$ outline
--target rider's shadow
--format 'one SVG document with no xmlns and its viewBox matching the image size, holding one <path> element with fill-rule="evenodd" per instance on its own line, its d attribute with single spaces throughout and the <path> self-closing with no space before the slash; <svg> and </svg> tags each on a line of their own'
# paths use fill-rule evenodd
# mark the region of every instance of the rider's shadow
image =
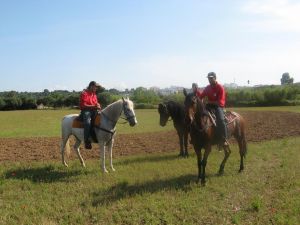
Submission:
<svg viewBox="0 0 300 225">
<path fill-rule="evenodd" d="M 137 195 L 141 195 L 147 193 L 154 193 L 158 192 L 162 190 L 182 190 L 186 192 L 190 191 L 192 189 L 191 184 L 195 184 L 195 175 L 185 175 L 174 178 L 165 180 L 158 180 L 150 181 L 140 184 L 134 184 L 130 185 L 126 182 L 122 182 L 115 185 L 106 190 L 102 191 L 94 192 L 93 195 L 94 199 L 92 203 L 93 206 L 106 205 L 110 204 L 117 201 L 127 198 L 133 197 Z"/>
<path fill-rule="evenodd" d="M 78 170 L 79 171 L 61 171 L 57 170 L 52 166 L 44 166 L 46 167 L 32 168 L 21 168 L 7 171 L 5 174 L 5 179 L 14 179 L 25 180 L 29 180 L 35 183 L 44 183 L 63 182 L 68 180 L 72 177 L 80 175 L 82 172 Z"/>
</svg>

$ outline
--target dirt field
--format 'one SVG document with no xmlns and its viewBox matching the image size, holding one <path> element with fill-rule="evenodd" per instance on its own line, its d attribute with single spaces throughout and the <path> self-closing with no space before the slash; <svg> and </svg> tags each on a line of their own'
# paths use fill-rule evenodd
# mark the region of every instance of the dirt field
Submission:
<svg viewBox="0 0 300 225">
<path fill-rule="evenodd" d="M 247 129 L 246 138 L 248 142 L 256 142 L 300 135 L 300 114 L 285 112 L 241 112 L 241 115 L 247 120 Z M 40 138 L 20 138 L 16 139 L 12 138 L 0 138 L 0 161 L 31 161 L 54 160 L 61 160 L 59 145 L 60 143 L 60 137 L 46 138 L 38 137 Z M 151 133 L 135 134 L 128 135 L 126 134 L 120 134 L 116 136 L 114 150 L 114 157 L 142 153 L 173 152 L 177 154 L 179 152 L 179 148 L 177 136 L 175 131 Z M 99 158 L 99 148 L 97 145 L 93 145 L 93 150 L 88 150 L 82 149 L 82 154 L 84 159 L 93 158 Z M 77 158 L 73 151 L 70 158 L 72 159 Z M 190 145 L 189 147 L 190 151 L 193 151 Z"/>
</svg>

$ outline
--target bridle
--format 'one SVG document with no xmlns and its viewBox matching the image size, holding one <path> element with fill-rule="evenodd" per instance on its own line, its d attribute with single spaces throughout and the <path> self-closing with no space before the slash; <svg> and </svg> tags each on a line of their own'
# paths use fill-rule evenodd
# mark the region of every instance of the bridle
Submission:
<svg viewBox="0 0 300 225">
<path fill-rule="evenodd" d="M 135 116 L 134 115 L 130 115 L 130 110 L 126 107 L 124 106 L 126 105 L 124 101 L 123 103 L 123 110 L 125 117 L 126 118 L 122 117 L 121 116 L 122 112 L 121 110 L 120 118 L 127 121 L 128 123 L 130 119 L 135 118 Z M 126 123 L 125 121 L 124 123 Z"/>
<path fill-rule="evenodd" d="M 122 104 L 122 110 L 121 110 L 119 118 L 126 120 L 127 121 L 121 124 L 123 124 L 127 123 L 131 119 L 135 117 L 136 116 L 130 116 L 129 114 L 130 110 L 126 108 L 125 103 L 126 105 L 125 100 Z M 109 139 L 108 144 L 112 139 L 116 131 L 116 129 L 110 130 L 104 128 L 100 126 L 95 126 L 96 128 L 108 133 L 111 134 L 110 141 Z M 118 122 L 118 120 L 114 120 L 112 119 L 102 111 L 100 111 L 100 114 L 104 116 L 107 120 L 111 121 L 113 125 L 114 128 Z M 125 118 L 123 117 L 121 117 L 122 112 L 124 112 Z"/>
<path fill-rule="evenodd" d="M 196 104 L 196 105 L 196 113 L 193 109 L 193 113 L 192 120 L 190 126 L 193 126 L 198 132 L 203 133 L 201 132 L 206 132 L 210 126 L 211 127 L 213 126 L 206 123 L 202 128 L 197 124 L 196 115 L 198 113 L 200 114 L 200 118 L 205 115 L 207 114 L 202 112 L 203 113 L 197 112 L 198 111 L 200 111 L 200 108 L 198 103 L 198 99 L 195 99 L 197 100 L 193 103 Z"/>
<path fill-rule="evenodd" d="M 132 115 L 132 116 L 129 114 L 130 110 L 125 106 L 126 104 L 124 101 L 122 104 L 122 110 L 121 110 L 119 118 L 124 119 L 122 120 L 126 120 L 127 121 L 120 124 L 124 124 L 128 122 L 130 122 L 128 121 L 136 116 Z M 110 121 L 112 122 L 113 126 L 114 128 L 115 126 L 118 122 L 118 120 L 114 120 L 112 119 L 102 111 L 99 113 L 102 115 Z M 122 112 L 124 112 L 125 118 L 123 117 L 121 117 Z M 100 127 L 97 127 L 102 130 L 108 131 L 109 130 L 104 129 Z M 108 133 L 112 133 L 112 131 L 109 131 L 110 132 Z M 113 134 L 115 132 L 114 130 Z"/>
<path fill-rule="evenodd" d="M 171 115 L 168 110 L 168 108 L 166 104 L 161 103 L 162 107 L 163 107 L 163 111 L 164 115 L 166 115 L 169 119 L 168 118 L 167 122 L 172 121 L 172 119 Z"/>
</svg>

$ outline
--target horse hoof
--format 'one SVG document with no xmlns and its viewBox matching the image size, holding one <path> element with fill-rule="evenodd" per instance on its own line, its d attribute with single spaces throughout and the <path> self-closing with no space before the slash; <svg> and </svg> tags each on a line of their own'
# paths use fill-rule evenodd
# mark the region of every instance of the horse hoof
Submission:
<svg viewBox="0 0 300 225">
<path fill-rule="evenodd" d="M 116 171 L 112 166 L 111 170 L 114 172 Z"/>
<path fill-rule="evenodd" d="M 201 180 L 201 186 L 204 186 L 202 187 L 206 186 L 206 181 Z"/>
<path fill-rule="evenodd" d="M 68 164 L 66 163 L 63 164 L 65 165 L 63 166 L 68 167 Z"/>
<path fill-rule="evenodd" d="M 103 169 L 102 172 L 104 173 L 108 173 L 108 170 L 107 169 Z"/>
<path fill-rule="evenodd" d="M 241 169 L 237 172 L 242 173 L 243 171 L 243 169 Z"/>
</svg>

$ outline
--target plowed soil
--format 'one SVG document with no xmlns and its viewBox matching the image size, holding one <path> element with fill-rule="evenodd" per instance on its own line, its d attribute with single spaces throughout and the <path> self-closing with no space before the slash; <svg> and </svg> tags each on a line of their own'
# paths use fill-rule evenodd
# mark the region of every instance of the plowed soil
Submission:
<svg viewBox="0 0 300 225">
<path fill-rule="evenodd" d="M 286 137 L 299 136 L 300 134 L 300 114 L 296 113 L 284 112 L 241 112 L 240 114 L 247 120 L 247 129 L 246 138 L 248 142 L 260 142 L 266 140 L 277 139 Z M 0 138 L 0 161 L 32 161 L 55 160 L 60 160 L 60 137 L 34 137 L 32 138 Z M 113 150 L 114 157 L 144 153 L 172 152 L 179 153 L 179 146 L 177 136 L 175 130 L 165 132 L 165 131 L 153 133 L 129 134 L 118 134 L 115 139 L 115 144 Z M 83 147 L 81 152 L 84 159 L 95 158 L 99 158 L 99 147 L 95 144 L 93 144 L 93 150 L 85 150 Z M 73 159 L 77 157 L 74 151 L 69 158 Z M 191 145 L 189 145 L 190 151 L 193 151 Z"/>
</svg>

